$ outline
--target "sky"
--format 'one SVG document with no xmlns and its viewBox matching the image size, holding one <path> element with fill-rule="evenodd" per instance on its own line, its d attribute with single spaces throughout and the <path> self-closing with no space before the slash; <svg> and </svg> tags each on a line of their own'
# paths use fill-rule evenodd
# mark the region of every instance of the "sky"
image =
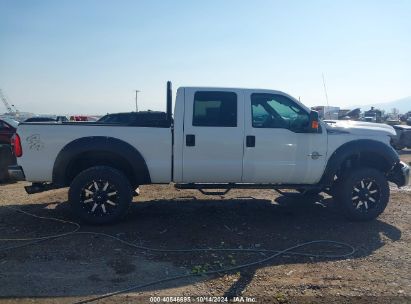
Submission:
<svg viewBox="0 0 411 304">
<path fill-rule="evenodd" d="M 40 113 L 99 114 L 135 110 L 135 89 L 139 90 L 139 110 L 165 110 L 165 87 L 167 79 L 172 81 L 174 90 L 180 86 L 203 86 L 265 88 L 287 92 L 309 106 L 326 105 L 322 74 L 324 74 L 330 104 L 343 107 L 389 101 L 411 96 L 411 0 L 405 0 L 288 1 L 266 0 L 210 0 L 204 1 L 182 0 L 167 1 L 153 0 L 58 0 L 0 0 L 0 86 L 10 102 L 21 111 Z M 6 110 L 0 103 L 0 113 Z"/>
</svg>

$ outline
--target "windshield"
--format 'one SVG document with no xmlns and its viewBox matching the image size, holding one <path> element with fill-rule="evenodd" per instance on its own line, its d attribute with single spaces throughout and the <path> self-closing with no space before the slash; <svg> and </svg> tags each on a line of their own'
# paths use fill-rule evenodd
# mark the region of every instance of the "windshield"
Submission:
<svg viewBox="0 0 411 304">
<path fill-rule="evenodd" d="M 13 119 L 4 117 L 0 119 L 4 120 L 3 121 L 10 125 L 14 128 L 17 128 L 19 124 L 19 122 Z"/>
</svg>

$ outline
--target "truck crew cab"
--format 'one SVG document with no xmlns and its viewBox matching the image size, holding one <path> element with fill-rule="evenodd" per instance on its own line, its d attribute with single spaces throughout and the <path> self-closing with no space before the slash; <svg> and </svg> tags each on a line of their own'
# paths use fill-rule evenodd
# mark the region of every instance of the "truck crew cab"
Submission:
<svg viewBox="0 0 411 304">
<path fill-rule="evenodd" d="M 369 220 L 375 218 L 384 211 L 389 199 L 388 180 L 402 187 L 408 183 L 409 167 L 400 161 L 397 153 L 390 145 L 390 136 L 395 135 L 394 129 L 390 126 L 372 123 L 341 121 L 326 123 L 319 120 L 317 112 L 312 111 L 291 96 L 279 91 L 255 89 L 195 87 L 182 87 L 177 90 L 174 113 L 172 117 L 171 82 L 167 86 L 167 114 L 158 118 L 164 121 L 155 123 L 144 115 L 145 119 L 133 125 L 94 123 L 21 123 L 14 139 L 14 150 L 18 160 L 18 166 L 9 167 L 9 173 L 17 178 L 33 182 L 26 189 L 29 194 L 59 187 L 69 187 L 69 201 L 79 218 L 90 223 L 107 223 L 119 220 L 126 212 L 132 200 L 133 190 L 144 184 L 167 184 L 173 181 L 178 188 L 213 189 L 247 188 L 296 189 L 305 195 L 325 191 L 333 196 L 347 217 L 354 220 Z"/>
</svg>

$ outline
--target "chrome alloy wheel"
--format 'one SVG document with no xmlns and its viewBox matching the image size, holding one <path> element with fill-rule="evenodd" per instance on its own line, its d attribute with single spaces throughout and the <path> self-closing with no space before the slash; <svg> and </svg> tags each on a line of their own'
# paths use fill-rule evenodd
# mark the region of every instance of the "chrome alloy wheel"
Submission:
<svg viewBox="0 0 411 304">
<path fill-rule="evenodd" d="M 379 187 L 376 182 L 370 179 L 363 179 L 357 183 L 353 189 L 352 194 L 352 202 L 355 208 L 362 212 L 367 212 L 371 209 L 376 207 L 380 200 L 380 191 Z"/>
<path fill-rule="evenodd" d="M 102 180 L 97 180 L 89 183 L 82 189 L 81 194 L 81 202 L 82 208 L 86 209 L 87 212 L 95 216 L 103 216 L 110 215 L 114 211 L 118 204 L 119 197 L 118 195 L 118 191 L 115 186 L 108 181 Z"/>
</svg>

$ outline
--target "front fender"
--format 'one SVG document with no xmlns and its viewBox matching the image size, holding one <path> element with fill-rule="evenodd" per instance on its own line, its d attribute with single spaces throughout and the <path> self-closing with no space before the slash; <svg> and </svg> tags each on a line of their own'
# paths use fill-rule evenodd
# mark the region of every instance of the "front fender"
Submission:
<svg viewBox="0 0 411 304">
<path fill-rule="evenodd" d="M 375 154 L 379 156 L 383 159 L 383 164 L 378 164 L 384 167 L 384 170 L 387 174 L 394 166 L 400 162 L 399 156 L 392 147 L 379 141 L 366 139 L 356 140 L 348 142 L 339 147 L 330 157 L 327 163 L 326 168 L 322 177 L 320 183 L 326 187 L 330 187 L 334 183 L 334 178 L 338 171 L 346 160 L 354 156 L 359 156 L 364 153 L 369 154 Z"/>
</svg>

